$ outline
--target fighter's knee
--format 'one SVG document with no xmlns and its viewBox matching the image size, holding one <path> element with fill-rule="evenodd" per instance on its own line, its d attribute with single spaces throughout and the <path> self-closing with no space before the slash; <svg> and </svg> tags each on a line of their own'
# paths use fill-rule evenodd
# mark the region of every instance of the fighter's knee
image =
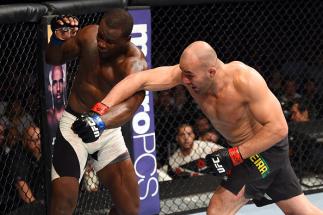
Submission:
<svg viewBox="0 0 323 215">
<path fill-rule="evenodd" d="M 209 206 L 208 205 L 207 211 L 207 215 L 212 215 L 216 214 L 216 210 L 213 208 Z"/>
<path fill-rule="evenodd" d="M 300 213 L 294 211 L 288 210 L 283 210 L 283 213 L 286 215 L 296 215 Z M 313 214 L 311 213 L 304 213 L 307 214 Z"/>
<path fill-rule="evenodd" d="M 71 202 L 60 202 L 62 203 L 57 203 L 59 204 L 52 205 L 51 210 L 51 215 L 57 215 L 55 214 L 64 215 L 71 215 L 74 211 L 76 207 L 76 204 L 72 204 Z"/>
<path fill-rule="evenodd" d="M 246 202 L 242 202 L 241 199 L 234 197 L 235 198 L 224 199 L 219 196 L 214 196 L 210 202 L 209 203 L 207 210 L 207 214 L 210 215 L 235 214 L 235 212 Z"/>
<path fill-rule="evenodd" d="M 221 206 L 217 205 L 215 206 L 209 205 L 207 209 L 207 215 L 220 215 L 224 214 L 228 215 L 235 214 L 233 208 L 228 208 L 223 206 L 223 205 Z"/>
<path fill-rule="evenodd" d="M 65 195 L 60 195 L 62 196 L 56 196 L 52 199 L 51 208 L 51 215 L 55 215 L 57 214 L 64 215 L 68 215 L 72 214 L 77 204 L 77 198 Z"/>
<path fill-rule="evenodd" d="M 220 199 L 212 199 L 212 201 L 210 201 L 210 202 L 207 209 L 207 213 L 208 215 L 212 215 L 221 214 L 221 211 L 223 211 L 221 208 L 221 203 Z"/>
<path fill-rule="evenodd" d="M 302 207 L 301 211 L 298 209 L 286 208 L 282 209 L 283 213 L 286 215 L 291 215 L 304 214 L 308 214 L 323 215 L 323 212 L 319 209 L 314 206 L 310 205 L 308 206 Z"/>
</svg>

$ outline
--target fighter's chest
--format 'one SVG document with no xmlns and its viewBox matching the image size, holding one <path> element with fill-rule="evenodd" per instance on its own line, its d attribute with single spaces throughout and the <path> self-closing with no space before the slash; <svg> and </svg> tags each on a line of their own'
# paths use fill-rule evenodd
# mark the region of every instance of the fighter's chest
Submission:
<svg viewBox="0 0 323 215">
<path fill-rule="evenodd" d="M 95 58 L 90 60 L 82 62 L 84 63 L 80 65 L 80 69 L 82 74 L 88 77 L 85 79 L 88 81 L 94 81 L 98 83 L 108 84 L 107 83 L 113 84 L 119 81 L 126 76 L 125 73 L 126 73 L 124 68 L 123 68 L 122 64 L 116 63 L 102 63 L 97 59 Z"/>
<path fill-rule="evenodd" d="M 206 99 L 200 100 L 200 106 L 202 110 L 208 117 L 212 122 L 219 124 L 231 124 L 239 122 L 243 117 L 245 114 L 246 110 L 246 106 L 244 102 L 239 96 L 235 95 L 230 95 L 232 96 L 225 96 L 215 97 L 211 96 Z"/>
<path fill-rule="evenodd" d="M 97 65 L 94 71 L 97 78 L 102 81 L 109 81 L 109 82 L 114 80 L 118 78 L 118 76 L 120 76 L 122 72 L 120 69 L 113 66 L 103 66 Z"/>
</svg>

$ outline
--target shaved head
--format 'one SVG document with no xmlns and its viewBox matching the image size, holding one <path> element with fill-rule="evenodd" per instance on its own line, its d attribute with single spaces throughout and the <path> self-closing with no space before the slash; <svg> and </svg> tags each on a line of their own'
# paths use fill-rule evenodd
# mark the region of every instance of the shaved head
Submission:
<svg viewBox="0 0 323 215">
<path fill-rule="evenodd" d="M 121 8 L 111 8 L 107 9 L 102 18 L 102 21 L 109 27 L 114 29 L 119 28 L 122 30 L 122 35 L 126 37 L 130 36 L 133 26 L 133 19 L 131 15 L 125 10 Z"/>
<path fill-rule="evenodd" d="M 214 84 L 214 78 L 220 61 L 218 61 L 216 52 L 209 44 L 203 41 L 197 41 L 192 43 L 187 47 L 186 47 L 181 56 L 180 61 L 180 68 L 182 72 L 182 81 L 187 88 L 188 89 L 193 91 L 198 94 L 205 94 L 213 90 Z"/>
<path fill-rule="evenodd" d="M 215 66 L 217 61 L 217 55 L 215 51 L 207 42 L 201 41 L 198 41 L 191 43 L 183 52 L 181 56 L 181 62 L 184 63 L 188 61 L 192 64 L 196 63 L 202 66 L 208 67 L 213 66 Z"/>
</svg>

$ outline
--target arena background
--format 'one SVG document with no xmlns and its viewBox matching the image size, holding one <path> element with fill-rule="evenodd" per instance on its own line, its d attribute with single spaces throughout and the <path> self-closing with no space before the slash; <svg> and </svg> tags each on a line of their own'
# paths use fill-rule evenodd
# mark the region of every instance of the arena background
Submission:
<svg viewBox="0 0 323 215">
<path fill-rule="evenodd" d="M 152 67 L 176 64 L 183 49 L 191 42 L 197 40 L 204 40 L 210 43 L 224 62 L 239 60 L 257 69 L 267 81 L 269 86 L 278 98 L 283 98 L 285 87 L 276 88 L 282 79 L 282 86 L 294 86 L 304 102 L 302 109 L 307 109 L 310 113 L 310 119 L 306 122 L 294 122 L 291 118 L 291 101 L 280 99 L 289 124 L 291 161 L 306 193 L 323 191 L 323 162 L 322 89 L 321 83 L 323 58 L 322 51 L 322 14 L 323 4 L 320 0 L 248 1 L 186 1 L 184 5 L 182 1 L 100 1 L 56 1 L 48 2 L 32 1 L 27 2 L 0 1 L 0 76 L 1 80 L 0 121 L 1 160 L 0 181 L 0 214 L 46 214 L 50 184 L 51 145 L 49 139 L 46 115 L 46 107 L 44 81 L 44 45 L 47 40 L 45 34 L 48 20 L 55 14 L 75 14 L 80 20 L 81 26 L 98 22 L 105 8 L 113 6 L 130 7 L 150 6 L 152 18 Z M 205 209 L 211 193 L 222 179 L 207 175 L 191 177 L 186 176 L 167 181 L 161 177 L 160 186 L 161 214 L 186 214 L 192 211 Z M 167 104 L 173 104 L 177 91 L 172 90 L 165 94 L 155 93 L 155 114 L 157 161 L 162 166 L 168 162 L 168 158 L 177 148 L 176 139 L 176 126 L 184 122 L 193 124 L 201 113 L 188 96 L 185 108 L 178 111 L 173 107 L 164 107 L 159 98 L 166 97 Z M 78 207 L 74 214 L 105 214 L 109 209 L 111 201 L 107 189 L 99 186 L 98 191 L 90 192 L 82 182 Z M 26 138 L 25 129 L 33 125 L 40 128 L 42 157 L 38 162 L 25 150 Z M 16 182 L 23 182 L 22 187 L 30 186 L 37 198 L 33 203 L 22 202 L 16 187 Z M 67 63 L 67 93 L 70 88 L 77 69 L 77 60 Z M 310 94 L 306 94 L 307 81 L 312 81 L 316 89 Z M 127 125 L 124 130 L 126 137 L 129 130 Z M 30 195 L 26 193 L 26 202 Z"/>
</svg>

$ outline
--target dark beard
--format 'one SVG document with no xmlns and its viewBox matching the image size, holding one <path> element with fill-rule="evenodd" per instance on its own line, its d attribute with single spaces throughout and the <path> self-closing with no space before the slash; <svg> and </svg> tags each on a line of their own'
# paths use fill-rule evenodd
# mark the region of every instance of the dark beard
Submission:
<svg viewBox="0 0 323 215">
<path fill-rule="evenodd" d="M 64 101 L 63 96 L 62 98 L 58 100 L 54 100 L 54 107 L 57 108 L 62 108 L 64 105 Z"/>
</svg>

